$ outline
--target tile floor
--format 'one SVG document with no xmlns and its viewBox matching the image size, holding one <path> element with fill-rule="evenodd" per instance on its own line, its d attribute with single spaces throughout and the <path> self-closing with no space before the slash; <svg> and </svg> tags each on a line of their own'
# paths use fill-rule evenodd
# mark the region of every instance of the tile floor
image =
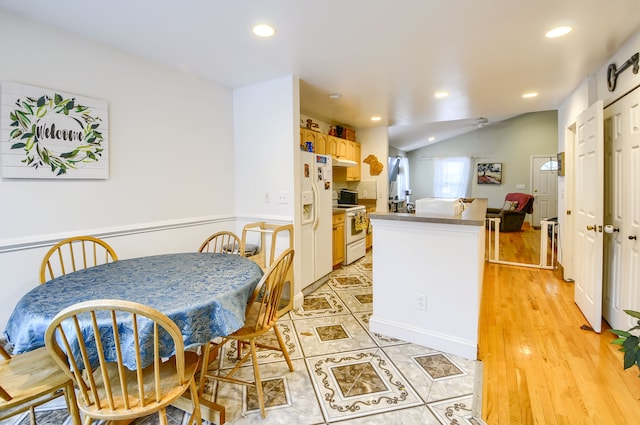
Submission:
<svg viewBox="0 0 640 425">
<path fill-rule="evenodd" d="M 267 408 L 267 418 L 261 419 L 255 391 L 233 384 L 208 382 L 204 397 L 213 398 L 226 407 L 227 423 L 237 425 L 262 424 L 347 424 L 351 425 L 382 424 L 388 425 L 401 424 L 483 424 L 473 410 L 481 401 L 473 395 L 481 392 L 477 378 L 482 375 L 479 363 L 424 347 L 369 332 L 368 321 L 372 311 L 372 294 L 371 253 L 355 263 L 332 272 L 327 283 L 305 297 L 303 306 L 281 318 L 278 323 L 288 347 L 295 371 L 290 373 L 281 354 L 266 351 L 259 353 L 259 358 Z M 39 414 L 39 424 L 68 424 L 58 402 Z M 235 358 L 235 345 L 227 344 L 222 353 L 223 368 L 231 367 Z M 186 415 L 172 407 L 170 424 L 186 424 Z M 158 419 L 156 415 L 133 422 L 138 425 L 158 424 Z M 29 424 L 28 416 L 0 424 Z M 250 363 L 236 375 L 252 377 Z"/>
</svg>

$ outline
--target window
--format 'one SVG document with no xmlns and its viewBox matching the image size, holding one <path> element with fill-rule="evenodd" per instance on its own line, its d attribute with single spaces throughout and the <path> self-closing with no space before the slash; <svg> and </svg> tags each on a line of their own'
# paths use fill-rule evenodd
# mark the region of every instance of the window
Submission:
<svg viewBox="0 0 640 425">
<path fill-rule="evenodd" d="M 558 171 L 558 161 L 556 160 L 550 160 L 541 165 L 540 170 L 541 171 Z"/>
<path fill-rule="evenodd" d="M 457 157 L 455 158 L 436 158 L 435 164 L 434 193 L 436 197 L 449 198 L 459 198 L 466 197 L 467 189 L 469 184 L 470 174 L 470 158 L 464 157 Z"/>
<path fill-rule="evenodd" d="M 397 156 L 397 157 L 388 157 L 389 183 L 389 195 L 391 198 L 398 197 L 395 199 L 405 199 L 408 191 L 410 190 L 409 169 L 409 163 L 408 158 Z"/>
<path fill-rule="evenodd" d="M 409 165 L 408 158 L 401 156 L 399 166 L 399 171 L 397 179 L 397 191 L 398 199 L 406 199 L 407 192 L 410 188 L 409 171 Z"/>
</svg>

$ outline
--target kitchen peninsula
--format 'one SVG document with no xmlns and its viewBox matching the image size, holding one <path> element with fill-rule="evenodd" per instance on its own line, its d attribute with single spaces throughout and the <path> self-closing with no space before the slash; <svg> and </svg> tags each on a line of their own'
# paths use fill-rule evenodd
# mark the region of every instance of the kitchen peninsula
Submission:
<svg viewBox="0 0 640 425">
<path fill-rule="evenodd" d="M 373 315 L 370 320 L 370 331 L 475 360 L 477 356 L 479 313 L 484 265 L 486 199 L 477 198 L 465 203 L 465 208 L 461 215 L 441 214 L 376 213 L 370 214 L 373 231 Z"/>
</svg>

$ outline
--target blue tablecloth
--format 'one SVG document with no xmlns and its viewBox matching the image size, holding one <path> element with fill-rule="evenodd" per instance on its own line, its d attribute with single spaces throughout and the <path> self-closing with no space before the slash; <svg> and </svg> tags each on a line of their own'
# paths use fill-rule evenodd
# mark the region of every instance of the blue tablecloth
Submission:
<svg viewBox="0 0 640 425">
<path fill-rule="evenodd" d="M 44 346 L 44 334 L 53 317 L 63 309 L 78 302 L 99 299 L 121 299 L 141 303 L 159 310 L 175 322 L 181 330 L 186 349 L 199 346 L 216 337 L 228 335 L 243 326 L 246 303 L 263 274 L 259 266 L 251 260 L 235 255 L 207 253 L 182 253 L 127 259 L 82 270 L 61 276 L 35 288 L 23 296 L 16 306 L 8 322 L 5 334 L 9 342 L 14 346 L 13 353 L 17 354 Z"/>
</svg>

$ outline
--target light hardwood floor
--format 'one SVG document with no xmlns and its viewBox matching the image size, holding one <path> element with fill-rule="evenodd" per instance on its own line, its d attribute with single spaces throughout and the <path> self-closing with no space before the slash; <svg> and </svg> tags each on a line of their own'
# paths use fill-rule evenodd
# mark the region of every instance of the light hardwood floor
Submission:
<svg viewBox="0 0 640 425">
<path fill-rule="evenodd" d="M 489 425 L 516 424 L 594 424 L 601 425 L 640 424 L 640 371 L 636 368 L 623 371 L 622 354 L 611 342 L 614 337 L 605 321 L 601 335 L 580 327 L 588 323 L 574 302 L 574 284 L 563 281 L 558 271 L 535 269 L 486 263 L 481 311 L 479 357 L 484 366 L 482 404 L 483 418 Z M 539 232 L 527 227 L 524 232 L 501 234 L 501 244 L 516 261 L 537 263 L 537 253 L 531 253 L 539 242 Z M 526 252 L 517 248 L 523 246 L 533 247 Z"/>
</svg>

